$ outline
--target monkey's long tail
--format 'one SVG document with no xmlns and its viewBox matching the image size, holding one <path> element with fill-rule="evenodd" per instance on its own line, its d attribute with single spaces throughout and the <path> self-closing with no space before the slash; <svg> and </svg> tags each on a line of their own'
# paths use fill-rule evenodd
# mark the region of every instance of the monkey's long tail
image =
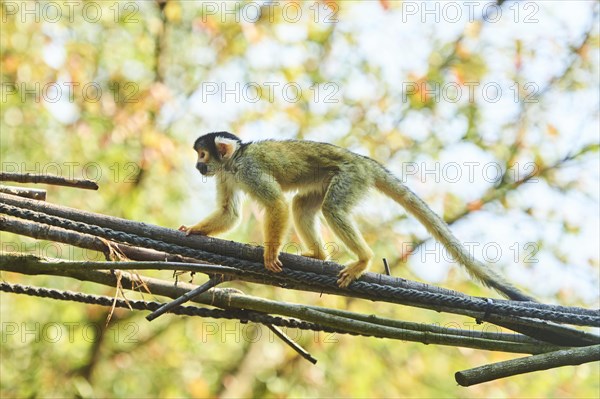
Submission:
<svg viewBox="0 0 600 399">
<path fill-rule="evenodd" d="M 443 244 L 454 259 L 466 267 L 471 276 L 483 283 L 483 284 L 500 292 L 507 297 L 513 300 L 524 301 L 536 301 L 507 282 L 490 268 L 470 255 L 458 239 L 453 235 L 448 226 L 436 213 L 431 210 L 427 204 L 382 166 L 378 164 L 378 169 L 375 173 L 375 187 L 401 205 L 421 222 L 437 241 Z"/>
</svg>

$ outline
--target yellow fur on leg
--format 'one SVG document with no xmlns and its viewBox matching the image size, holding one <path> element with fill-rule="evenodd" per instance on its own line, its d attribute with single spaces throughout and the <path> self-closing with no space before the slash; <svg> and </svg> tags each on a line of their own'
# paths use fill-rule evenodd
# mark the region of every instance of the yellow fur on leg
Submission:
<svg viewBox="0 0 600 399">
<path fill-rule="evenodd" d="M 292 211 L 295 228 L 303 244 L 310 249 L 302 252 L 302 256 L 309 257 L 325 261 L 326 255 L 322 249 L 323 245 L 317 227 L 317 214 L 321 207 L 323 199 L 324 193 L 317 191 L 298 193 L 294 198 L 292 204 Z"/>
<path fill-rule="evenodd" d="M 320 260 L 324 260 L 326 259 L 326 255 L 324 251 L 320 249 L 315 250 L 311 250 L 305 251 L 300 254 L 303 256 L 308 257 Z"/>
<path fill-rule="evenodd" d="M 281 272 L 283 265 L 279 258 L 279 254 L 282 246 L 281 241 L 287 229 L 289 217 L 288 205 L 283 198 L 278 198 L 277 200 L 265 206 L 266 210 L 264 229 L 265 242 L 264 251 L 264 264 L 266 269 L 275 272 Z"/>
</svg>

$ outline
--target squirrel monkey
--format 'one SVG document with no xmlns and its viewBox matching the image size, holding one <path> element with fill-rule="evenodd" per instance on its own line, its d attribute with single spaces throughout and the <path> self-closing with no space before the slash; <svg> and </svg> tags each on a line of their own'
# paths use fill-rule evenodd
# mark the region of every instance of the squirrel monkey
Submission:
<svg viewBox="0 0 600 399">
<path fill-rule="evenodd" d="M 396 201 L 417 218 L 435 238 L 444 245 L 453 257 L 467 268 L 471 275 L 488 286 L 515 300 L 533 300 L 508 283 L 486 266 L 472 257 L 452 233 L 446 223 L 436 214 L 421 199 L 376 161 L 331 144 L 296 140 L 278 141 L 272 140 L 244 143 L 235 135 L 227 132 L 217 132 L 198 137 L 193 146 L 198 156 L 196 167 L 203 176 L 217 176 L 217 192 L 218 208 L 204 220 L 190 227 L 182 226 L 178 229 L 188 234 L 214 235 L 231 229 L 240 218 L 240 191 L 246 192 L 266 209 L 264 224 L 264 264 L 267 269 L 274 272 L 281 272 L 283 264 L 278 258 L 289 222 L 289 207 L 283 195 L 285 191 L 296 191 L 292 204 L 292 217 L 296 230 L 304 245 L 312 249 L 301 255 L 325 260 L 322 241 L 316 227 L 317 213 L 321 210 L 326 221 L 335 234 L 358 259 L 345 267 L 339 274 L 338 285 L 345 288 L 369 268 L 373 254 L 351 217 L 351 210 L 367 192 L 370 187 L 374 187 Z"/>
</svg>

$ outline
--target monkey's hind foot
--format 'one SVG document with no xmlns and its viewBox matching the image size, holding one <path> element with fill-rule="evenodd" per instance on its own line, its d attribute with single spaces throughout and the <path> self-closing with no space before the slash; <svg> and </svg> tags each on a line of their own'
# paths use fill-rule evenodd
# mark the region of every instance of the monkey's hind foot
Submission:
<svg viewBox="0 0 600 399">
<path fill-rule="evenodd" d="M 266 259 L 264 264 L 266 269 L 270 271 L 278 273 L 283 271 L 283 265 L 279 258 L 275 258 L 277 259 L 271 259 L 267 260 Z"/>
<path fill-rule="evenodd" d="M 280 273 L 283 269 L 283 265 L 278 255 L 279 254 L 279 250 L 270 246 L 266 246 L 264 252 L 264 264 L 266 269 L 272 272 Z"/>
<path fill-rule="evenodd" d="M 342 288 L 346 288 L 353 281 L 359 278 L 367 269 L 369 265 L 369 261 L 360 261 L 353 262 L 349 264 L 338 274 L 338 278 L 337 283 Z"/>
</svg>

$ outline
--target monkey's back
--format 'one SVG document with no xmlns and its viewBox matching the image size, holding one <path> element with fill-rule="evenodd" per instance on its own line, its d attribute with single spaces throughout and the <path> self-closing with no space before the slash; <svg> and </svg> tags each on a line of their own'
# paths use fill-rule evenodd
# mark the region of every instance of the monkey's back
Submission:
<svg viewBox="0 0 600 399">
<path fill-rule="evenodd" d="M 256 160 L 255 165 L 245 165 L 244 168 L 259 168 L 261 172 L 273 176 L 284 190 L 323 188 L 329 179 L 341 170 L 345 173 L 349 173 L 369 184 L 373 160 L 351 152 L 345 149 L 331 144 L 311 141 L 289 140 L 283 141 L 268 140 L 248 143 L 244 149 L 244 153 L 250 156 L 242 158 Z"/>
</svg>

